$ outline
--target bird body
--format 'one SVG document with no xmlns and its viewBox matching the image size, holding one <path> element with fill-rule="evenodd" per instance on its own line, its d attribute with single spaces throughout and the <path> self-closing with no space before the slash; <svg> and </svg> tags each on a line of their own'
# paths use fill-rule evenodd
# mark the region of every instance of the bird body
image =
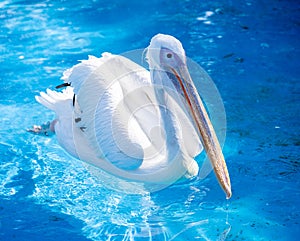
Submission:
<svg viewBox="0 0 300 241">
<path fill-rule="evenodd" d="M 142 182 L 149 184 L 170 184 L 183 177 L 189 178 L 197 175 L 199 168 L 197 163 L 194 159 L 203 149 L 200 136 L 198 122 L 202 115 L 198 115 L 199 109 L 198 101 L 201 101 L 187 71 L 184 51 L 180 42 L 172 36 L 159 34 L 152 38 L 150 45 L 147 50 L 147 59 L 150 67 L 149 71 L 125 57 L 104 52 L 100 58 L 92 56 L 69 69 L 64 72 L 62 79 L 70 86 L 60 92 L 48 90 L 35 97 L 37 101 L 56 113 L 56 119 L 53 123 L 55 133 L 60 144 L 71 155 L 118 177 L 133 181 Z M 226 166 L 221 160 L 221 182 L 228 182 L 229 178 Z M 210 126 L 205 122 L 204 128 L 209 128 L 208 136 L 214 141 Z M 231 196 L 231 192 L 227 191 L 227 196 Z"/>
</svg>

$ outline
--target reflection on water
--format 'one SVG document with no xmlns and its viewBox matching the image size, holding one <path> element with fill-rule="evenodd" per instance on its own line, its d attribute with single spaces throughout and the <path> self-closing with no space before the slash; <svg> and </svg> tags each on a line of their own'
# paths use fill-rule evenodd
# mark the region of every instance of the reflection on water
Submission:
<svg viewBox="0 0 300 241">
<path fill-rule="evenodd" d="M 48 160 L 49 156 L 43 160 L 39 160 L 47 169 L 41 167 L 34 169 L 42 172 L 35 172 L 35 178 L 40 180 L 35 186 L 35 191 L 31 197 L 37 204 L 50 206 L 54 210 L 65 213 L 85 222 L 86 225 L 82 229 L 84 234 L 88 237 L 94 240 L 134 240 L 169 240 L 182 240 L 189 237 L 194 240 L 200 240 L 204 239 L 215 240 L 224 236 L 230 226 L 227 222 L 227 208 L 223 202 L 219 203 L 210 199 L 210 190 L 197 180 L 191 182 L 174 185 L 167 188 L 156 193 L 151 194 L 146 192 L 142 194 L 127 194 L 106 188 L 100 180 L 89 174 L 80 162 L 68 160 L 69 157 L 62 154 L 51 154 L 51 160 Z M 74 162 L 78 164 L 74 166 Z"/>
</svg>

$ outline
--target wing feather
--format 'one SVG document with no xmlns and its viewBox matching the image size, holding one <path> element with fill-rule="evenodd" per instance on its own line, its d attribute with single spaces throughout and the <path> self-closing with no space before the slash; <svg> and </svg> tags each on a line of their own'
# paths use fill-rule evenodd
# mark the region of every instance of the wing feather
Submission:
<svg viewBox="0 0 300 241">
<path fill-rule="evenodd" d="M 150 76 L 148 71 L 128 59 L 121 56 L 110 55 L 102 64 L 93 70 L 93 71 L 85 81 L 80 83 L 80 88 L 76 97 L 75 114 L 75 118 L 81 120 L 77 124 L 78 128 L 83 130 L 86 137 L 98 157 L 106 159 L 119 168 L 132 170 L 141 166 L 144 159 L 144 151 L 147 140 L 149 145 L 150 141 L 147 130 L 145 133 L 145 127 L 135 118 L 134 113 L 143 105 L 150 105 L 152 100 L 148 98 L 145 104 L 143 98 L 136 98 L 132 100 L 132 96 L 145 96 L 144 89 L 150 84 Z M 152 116 L 157 116 L 157 113 L 152 111 Z"/>
</svg>

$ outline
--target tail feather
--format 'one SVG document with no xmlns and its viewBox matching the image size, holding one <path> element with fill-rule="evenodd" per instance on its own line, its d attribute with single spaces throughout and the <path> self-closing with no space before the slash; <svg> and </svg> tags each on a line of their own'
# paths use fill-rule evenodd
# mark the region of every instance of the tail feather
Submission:
<svg viewBox="0 0 300 241">
<path fill-rule="evenodd" d="M 35 96 L 36 101 L 38 102 L 49 109 L 54 111 L 55 109 L 55 107 L 53 99 L 49 98 L 49 96 L 44 92 L 40 92 L 40 95 L 39 96 Z"/>
<path fill-rule="evenodd" d="M 49 89 L 46 90 L 46 92 L 40 92 L 40 96 L 35 96 L 36 101 L 38 102 L 47 108 L 55 112 L 59 117 L 65 114 L 70 107 L 71 102 L 72 104 L 73 95 L 74 95 L 72 87 L 68 87 L 61 92 L 54 91 Z"/>
</svg>

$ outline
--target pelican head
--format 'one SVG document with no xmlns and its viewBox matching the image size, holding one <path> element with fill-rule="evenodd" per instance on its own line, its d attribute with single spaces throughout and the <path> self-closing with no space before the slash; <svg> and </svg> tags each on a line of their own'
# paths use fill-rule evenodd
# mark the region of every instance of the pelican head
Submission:
<svg viewBox="0 0 300 241">
<path fill-rule="evenodd" d="M 151 71 L 158 70 L 165 73 L 164 75 L 159 74 L 152 77 L 153 81 L 159 81 L 164 85 L 170 86 L 171 85 L 175 87 L 175 89 L 182 97 L 186 110 L 189 114 L 194 126 L 197 131 L 205 150 L 212 165 L 215 173 L 220 185 L 226 194 L 227 199 L 231 197 L 231 187 L 230 180 L 225 160 L 218 140 L 213 127 L 203 104 L 190 75 L 187 66 L 185 52 L 179 40 L 169 35 L 159 34 L 153 37 L 148 48 L 146 57 Z"/>
<path fill-rule="evenodd" d="M 167 62 L 168 64 L 179 65 L 186 64 L 186 59 L 185 52 L 182 46 L 181 42 L 174 37 L 169 35 L 159 34 L 157 34 L 152 38 L 149 46 L 147 49 L 147 55 L 146 57 L 149 63 L 150 68 L 155 68 L 160 69 L 164 67 L 167 67 Z"/>
</svg>

